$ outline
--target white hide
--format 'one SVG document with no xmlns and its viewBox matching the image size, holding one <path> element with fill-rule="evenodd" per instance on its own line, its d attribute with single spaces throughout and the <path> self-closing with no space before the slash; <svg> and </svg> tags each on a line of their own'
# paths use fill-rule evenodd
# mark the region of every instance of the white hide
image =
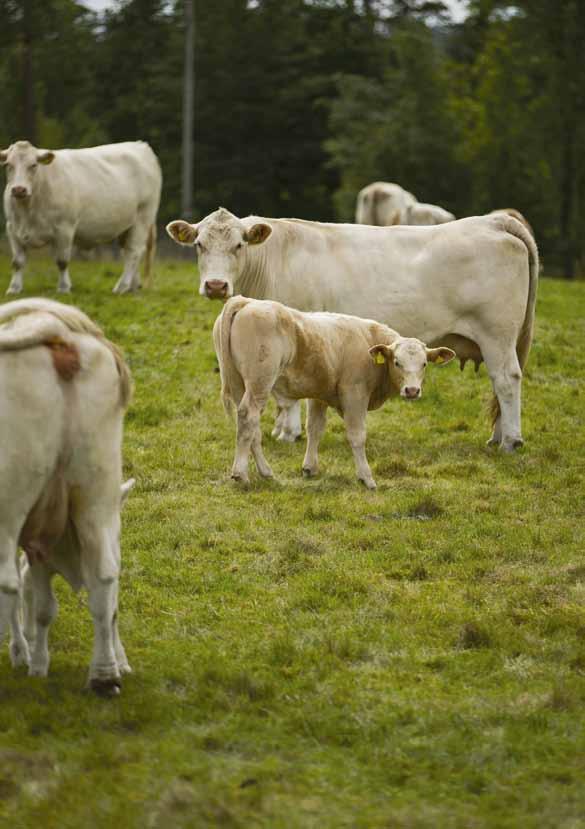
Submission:
<svg viewBox="0 0 585 829">
<path fill-rule="evenodd" d="M 434 225 L 454 221 L 456 216 L 439 206 L 425 203 L 418 202 L 410 206 L 407 212 L 407 219 L 404 223 L 410 225 Z"/>
<path fill-rule="evenodd" d="M 205 247 L 205 257 L 199 257 L 201 293 L 206 294 L 206 280 L 225 280 L 227 297 L 237 293 L 257 299 L 274 299 L 298 310 L 339 312 L 376 320 L 398 330 L 404 336 L 418 338 L 432 346 L 445 345 L 454 349 L 463 363 L 467 359 L 485 362 L 502 415 L 497 414 L 492 440 L 508 451 L 521 444 L 520 402 L 521 370 L 527 358 L 532 336 L 538 269 L 538 254 L 534 240 L 521 223 L 509 216 L 477 216 L 430 227 L 399 226 L 382 227 L 348 224 L 329 224 L 290 219 L 269 219 L 255 216 L 239 219 L 222 208 L 195 225 L 176 220 L 166 230 L 180 243 Z M 256 237 L 261 227 L 262 243 L 248 244 L 247 237 Z M 206 265 L 213 261 L 213 273 Z"/>
<path fill-rule="evenodd" d="M 408 210 L 417 203 L 416 197 L 397 184 L 386 182 L 374 182 L 360 190 L 357 198 L 356 213 L 356 223 L 379 226 L 388 226 L 400 224 L 408 224 Z"/>
<path fill-rule="evenodd" d="M 124 360 L 92 322 L 76 308 L 33 298 L 0 306 L 0 467 L 3 473 L 0 494 L 0 641 L 10 625 L 12 629 L 11 656 L 14 664 L 28 663 L 31 675 L 46 675 L 48 668 L 47 630 L 58 609 L 50 584 L 52 572 L 61 572 L 74 588 L 86 587 L 96 635 L 88 682 L 98 691 L 116 693 L 121 673 L 129 668 L 117 632 L 117 601 L 120 558 L 121 447 L 124 411 L 130 395 L 130 379 Z M 66 499 L 57 497 L 56 504 L 65 504 L 66 525 L 60 537 L 52 538 L 45 527 L 35 538 L 43 553 L 30 563 L 29 586 L 34 592 L 34 620 L 27 618 L 28 633 L 35 628 L 32 655 L 22 631 L 18 611 L 22 587 L 18 550 L 25 524 L 47 492 L 62 492 Z M 77 349 L 80 369 L 67 381 L 58 375 L 49 349 L 44 343 L 56 339 Z M 60 510 L 52 501 L 46 511 L 49 519 Z M 53 487 L 57 479 L 62 489 Z"/>
<path fill-rule="evenodd" d="M 145 254 L 145 278 L 150 273 L 156 240 L 156 221 L 162 182 L 161 170 L 156 155 L 146 142 L 127 142 L 80 149 L 40 150 L 26 141 L 19 141 L 0 153 L 0 162 L 6 169 L 7 181 L 4 193 L 4 207 L 7 233 L 13 256 L 12 277 L 7 293 L 16 294 L 22 291 L 27 249 L 51 244 L 59 270 L 58 292 L 70 292 L 71 286 L 68 268 L 74 243 L 83 248 L 91 248 L 119 239 L 123 244 L 124 271 L 113 291 L 120 294 L 140 288 L 139 263 Z"/>
</svg>

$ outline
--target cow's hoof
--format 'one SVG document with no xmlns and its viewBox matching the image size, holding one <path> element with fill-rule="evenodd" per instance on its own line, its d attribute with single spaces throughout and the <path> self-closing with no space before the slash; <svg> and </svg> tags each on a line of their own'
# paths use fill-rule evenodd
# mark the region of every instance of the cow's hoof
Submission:
<svg viewBox="0 0 585 829">
<path fill-rule="evenodd" d="M 497 438 L 491 437 L 486 442 L 486 446 L 489 448 L 495 448 L 499 447 L 500 443 L 500 442 Z"/>
<path fill-rule="evenodd" d="M 280 432 L 277 438 L 279 441 L 292 444 L 301 438 L 301 433 L 296 434 L 284 430 Z"/>
<path fill-rule="evenodd" d="M 9 286 L 9 287 L 6 292 L 6 295 L 16 295 L 21 293 L 22 289 L 23 288 Z"/>
<path fill-rule="evenodd" d="M 90 680 L 89 685 L 90 689 L 99 696 L 105 698 L 110 698 L 118 696 L 121 690 L 121 681 L 119 678 L 115 678 L 106 680 L 95 678 Z"/>
<path fill-rule="evenodd" d="M 30 665 L 28 673 L 29 677 L 37 677 L 46 678 L 48 674 L 48 665 Z"/>
<path fill-rule="evenodd" d="M 241 484 L 245 485 L 249 484 L 249 477 L 238 473 L 232 473 L 231 476 L 231 480 L 239 484 Z"/>
<path fill-rule="evenodd" d="M 26 642 L 23 646 L 16 643 L 11 643 L 9 653 L 12 667 L 15 668 L 24 666 L 28 667 L 30 663 L 30 656 Z"/>
<path fill-rule="evenodd" d="M 71 286 L 58 286 L 57 289 L 57 293 L 62 294 L 70 294 L 72 289 L 71 290 Z"/>
<path fill-rule="evenodd" d="M 118 669 L 120 673 L 120 674 L 125 675 L 130 674 L 132 673 L 132 669 L 128 662 L 121 664 L 119 664 Z"/>
<path fill-rule="evenodd" d="M 274 427 L 271 433 L 271 436 L 276 439 L 279 439 L 281 432 L 281 431 L 280 427 Z"/>
<path fill-rule="evenodd" d="M 374 490 L 378 487 L 377 486 L 374 480 L 370 479 L 360 478 L 360 482 L 369 490 Z"/>
<path fill-rule="evenodd" d="M 307 467 L 303 467 L 302 470 L 302 474 L 303 478 L 307 479 L 315 477 L 318 473 L 318 470 L 309 468 Z"/>
<path fill-rule="evenodd" d="M 524 444 L 523 438 L 515 438 L 515 439 L 504 441 L 501 445 L 502 451 L 509 453 L 513 452 L 517 449 L 522 448 Z"/>
</svg>

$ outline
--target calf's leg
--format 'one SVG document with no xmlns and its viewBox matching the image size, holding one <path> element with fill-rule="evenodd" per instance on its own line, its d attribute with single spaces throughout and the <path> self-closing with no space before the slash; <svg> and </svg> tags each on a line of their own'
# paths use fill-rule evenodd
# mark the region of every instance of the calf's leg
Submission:
<svg viewBox="0 0 585 829">
<path fill-rule="evenodd" d="M 376 485 L 365 454 L 367 401 L 365 405 L 361 400 L 345 400 L 343 406 L 343 415 L 348 441 L 352 449 L 358 479 L 369 489 L 375 489 Z"/>
<path fill-rule="evenodd" d="M 245 483 L 249 482 L 248 466 L 250 452 L 253 446 L 256 459 L 260 458 L 260 464 L 264 470 L 271 471 L 262 454 L 260 428 L 260 417 L 263 406 L 259 404 L 247 388 L 237 408 L 237 427 L 236 450 L 231 476 L 235 480 Z"/>
<path fill-rule="evenodd" d="M 307 438 L 307 445 L 302 467 L 303 476 L 310 477 L 318 475 L 318 449 L 320 441 L 326 426 L 327 412 L 327 404 L 318 400 L 307 400 L 307 420 L 306 424 Z"/>
</svg>

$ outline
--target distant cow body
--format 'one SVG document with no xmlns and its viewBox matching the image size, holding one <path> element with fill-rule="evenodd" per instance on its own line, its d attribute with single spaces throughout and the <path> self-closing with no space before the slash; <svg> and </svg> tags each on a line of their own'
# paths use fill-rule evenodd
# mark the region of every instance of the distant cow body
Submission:
<svg viewBox="0 0 585 829">
<path fill-rule="evenodd" d="M 113 290 L 120 294 L 140 288 L 139 266 L 141 258 L 145 255 L 145 276 L 150 273 L 156 240 L 155 224 L 160 198 L 162 178 L 158 160 L 149 145 L 143 142 L 127 142 L 82 149 L 40 150 L 26 141 L 19 141 L 0 153 L 0 163 L 7 169 L 7 182 L 4 195 L 7 234 L 12 250 L 12 277 L 7 293 L 16 294 L 22 290 L 27 249 L 52 245 L 59 270 L 58 292 L 70 292 L 71 284 L 68 270 L 73 244 L 90 248 L 119 239 L 124 247 L 124 271 Z"/>
<path fill-rule="evenodd" d="M 297 220 L 250 217 L 240 219 L 222 208 L 194 225 L 180 220 L 170 223 L 166 230 L 180 243 L 197 247 L 200 276 L 200 293 L 211 298 L 227 298 L 235 292 L 261 299 L 274 299 L 299 310 L 347 313 L 385 323 L 407 337 L 416 337 L 432 346 L 444 345 L 453 348 L 460 359 L 486 363 L 498 404 L 491 441 L 509 451 L 521 444 L 520 397 L 522 370 L 528 356 L 532 335 L 538 271 L 538 254 L 533 238 L 516 219 L 506 216 L 473 217 L 433 227 L 377 227 L 347 224 L 327 224 Z M 297 407 L 282 426 L 292 437 L 300 433 L 300 416 Z"/>
<path fill-rule="evenodd" d="M 436 205 L 419 202 L 413 194 L 405 190 L 398 184 L 386 182 L 374 182 L 361 190 L 357 197 L 356 216 L 356 223 L 377 226 L 408 225 L 434 225 L 456 220 L 455 216 L 451 213 Z"/>
<path fill-rule="evenodd" d="M 261 443 L 260 416 L 272 391 L 288 399 L 309 398 L 307 425 L 307 448 L 303 465 L 304 474 L 311 477 L 318 472 L 318 445 L 324 430 L 328 405 L 334 408 L 344 417 L 348 440 L 353 451 L 357 475 L 368 489 L 376 487 L 365 453 L 367 411 L 381 406 L 388 397 L 398 395 L 411 400 L 420 398 L 426 361 L 447 362 L 456 355 L 448 348 L 428 349 L 418 339 L 404 338 L 388 327 L 372 321 L 346 315 L 323 313 L 303 313 L 276 302 L 234 297 L 228 301 L 214 326 L 214 343 L 220 366 L 223 399 L 227 410 L 231 402 L 237 406 L 237 445 L 232 477 L 247 482 L 249 454 L 253 453 L 259 473 L 264 477 L 272 477 L 272 472 L 263 454 Z"/>
<path fill-rule="evenodd" d="M 31 675 L 46 675 L 48 668 L 47 632 L 58 608 L 51 586 L 52 573 L 59 572 L 77 589 L 86 586 L 95 629 L 94 651 L 89 676 L 90 685 L 99 691 L 116 692 L 122 671 L 130 670 L 117 631 L 117 602 L 120 553 L 121 447 L 123 416 L 130 394 L 130 376 L 121 355 L 96 326 L 78 309 L 43 300 L 23 300 L 0 306 L 0 467 L 3 471 L 0 498 L 0 640 L 9 624 L 12 628 L 11 657 L 14 664 L 28 664 Z M 29 564 L 28 582 L 34 608 L 34 646 L 31 655 L 20 625 L 18 597 L 22 589 L 17 550 L 19 545 L 26 553 Z"/>
</svg>

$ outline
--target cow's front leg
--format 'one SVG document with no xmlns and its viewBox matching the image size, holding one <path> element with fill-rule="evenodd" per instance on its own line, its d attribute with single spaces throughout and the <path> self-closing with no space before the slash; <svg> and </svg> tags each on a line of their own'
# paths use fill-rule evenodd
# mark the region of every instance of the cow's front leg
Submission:
<svg viewBox="0 0 585 829">
<path fill-rule="evenodd" d="M 48 673 L 49 663 L 48 635 L 50 626 L 58 613 L 58 604 L 52 589 L 51 580 L 52 575 L 44 563 L 33 563 L 27 575 L 27 579 L 30 577 L 34 599 L 34 615 L 35 633 L 28 675 L 45 677 Z"/>
<path fill-rule="evenodd" d="M 363 404 L 361 400 L 344 401 L 343 408 L 343 416 L 346 428 L 347 437 L 353 452 L 357 477 L 368 489 L 375 489 L 376 485 L 365 454 L 367 401 Z"/>
<path fill-rule="evenodd" d="M 280 441 L 294 443 L 302 434 L 301 407 L 301 402 L 297 400 L 291 400 L 275 394 L 274 395 L 279 410 L 272 435 Z"/>
<path fill-rule="evenodd" d="M 327 412 L 328 405 L 318 400 L 308 400 L 307 405 L 307 420 L 306 424 L 307 438 L 307 443 L 305 456 L 303 461 L 302 470 L 303 474 L 307 477 L 312 477 L 318 474 L 318 449 L 320 441 L 326 426 Z"/>
<path fill-rule="evenodd" d="M 55 258 L 59 272 L 59 277 L 57 287 L 57 293 L 71 293 L 72 284 L 69 273 L 69 264 L 71 259 L 73 242 L 73 236 L 69 231 L 59 230 L 56 235 L 54 245 Z"/>
<path fill-rule="evenodd" d="M 10 227 L 10 223 L 7 223 L 6 230 L 10 245 L 12 254 L 12 261 L 11 265 L 12 271 L 11 280 L 6 294 L 19 294 L 23 288 L 23 284 L 24 270 L 26 262 L 26 252 L 24 248 L 13 234 Z"/>
</svg>

